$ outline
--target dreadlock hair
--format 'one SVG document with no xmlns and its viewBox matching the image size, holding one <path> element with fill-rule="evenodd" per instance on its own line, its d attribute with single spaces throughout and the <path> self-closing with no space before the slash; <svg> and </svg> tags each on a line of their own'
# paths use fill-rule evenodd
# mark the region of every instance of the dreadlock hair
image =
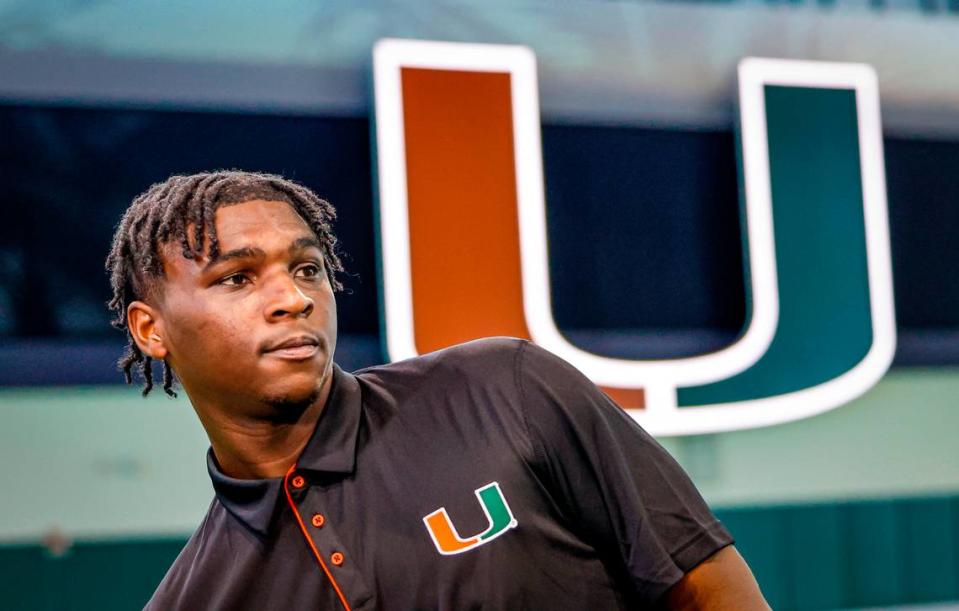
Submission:
<svg viewBox="0 0 959 611">
<path fill-rule="evenodd" d="M 142 395 L 147 396 L 153 387 L 152 359 L 139 349 L 127 324 L 127 309 L 131 302 L 153 296 L 164 273 L 160 251 L 161 246 L 179 244 L 183 257 L 199 261 L 206 253 L 211 259 L 219 255 L 218 238 L 214 222 L 215 211 L 221 206 L 259 199 L 287 202 L 309 226 L 320 241 L 328 278 L 335 292 L 343 288 L 334 275 L 344 269 L 336 251 L 336 238 L 332 232 L 331 222 L 335 217 L 335 209 L 309 189 L 277 175 L 233 170 L 222 170 L 189 175 L 175 175 L 152 186 L 133 200 L 117 227 L 105 267 L 110 277 L 113 295 L 106 305 L 115 315 L 110 325 L 127 333 L 128 347 L 116 365 L 124 373 L 126 384 L 132 384 L 132 366 L 139 364 L 144 383 Z M 168 362 L 163 360 L 163 389 L 169 397 L 176 397 L 173 372 Z"/>
</svg>

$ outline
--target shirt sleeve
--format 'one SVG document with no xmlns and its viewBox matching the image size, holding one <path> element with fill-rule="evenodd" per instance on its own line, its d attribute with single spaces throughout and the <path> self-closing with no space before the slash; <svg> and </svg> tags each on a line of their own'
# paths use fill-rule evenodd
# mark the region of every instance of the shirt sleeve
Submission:
<svg viewBox="0 0 959 611">
<path fill-rule="evenodd" d="M 731 535 L 714 516 L 687 475 L 659 443 L 573 366 L 531 343 L 522 342 L 517 355 L 515 372 L 535 457 L 533 468 L 545 482 L 553 501 L 566 518 L 570 527 L 598 550 L 605 562 L 633 587 L 632 595 L 640 602 L 655 602 L 689 570 L 722 548 L 733 543 Z"/>
</svg>

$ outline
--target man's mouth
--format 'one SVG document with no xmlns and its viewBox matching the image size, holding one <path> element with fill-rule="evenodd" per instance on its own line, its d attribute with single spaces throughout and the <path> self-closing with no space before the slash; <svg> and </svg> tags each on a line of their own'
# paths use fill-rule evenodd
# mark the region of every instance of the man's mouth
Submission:
<svg viewBox="0 0 959 611">
<path fill-rule="evenodd" d="M 264 354 L 274 357 L 290 360 L 303 360 L 311 358 L 319 351 L 319 345 L 317 339 L 313 336 L 301 335 L 286 339 L 270 345 L 264 350 Z"/>
<path fill-rule="evenodd" d="M 274 350 L 267 353 L 268 355 L 290 360 L 304 360 L 310 358 L 316 354 L 318 350 L 318 346 L 314 345 L 306 345 L 293 348 L 287 348 Z"/>
</svg>

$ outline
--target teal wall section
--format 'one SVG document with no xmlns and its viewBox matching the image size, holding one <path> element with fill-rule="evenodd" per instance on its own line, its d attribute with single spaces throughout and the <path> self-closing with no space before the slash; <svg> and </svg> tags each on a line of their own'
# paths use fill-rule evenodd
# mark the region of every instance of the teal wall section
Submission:
<svg viewBox="0 0 959 611">
<path fill-rule="evenodd" d="M 662 439 L 733 533 L 775 609 L 824 609 L 959 599 L 959 409 L 959 370 L 939 368 L 926 370 L 893 370 L 869 393 L 842 408 L 811 418 L 774 427 L 705 436 Z M 142 605 L 208 507 L 212 492 L 205 469 L 206 438 L 188 402 L 156 396 L 143 400 L 133 388 L 8 389 L 0 392 L 0 537 L 0 606 L 4 609 L 131 609 Z M 63 558 L 54 558 L 38 544 L 54 529 L 75 543 Z"/>
<path fill-rule="evenodd" d="M 54 528 L 73 538 L 92 540 L 164 535 L 179 536 L 191 533 L 202 517 L 213 495 L 205 467 L 206 436 L 187 400 L 168 400 L 160 393 L 143 400 L 135 389 L 118 386 L 99 388 L 36 388 L 0 391 L 0 487 L 5 493 L 0 511 L 0 541 L 35 541 Z"/>
<path fill-rule="evenodd" d="M 934 369 L 894 369 L 862 397 L 842 407 L 811 418 L 772 427 L 712 435 L 664 439 L 660 440 L 689 472 L 704 496 L 715 507 L 735 507 L 901 497 L 959 494 L 959 408 L 959 373 L 954 369 L 938 368 Z"/>
<path fill-rule="evenodd" d="M 187 535 L 198 525 L 213 495 L 203 460 L 208 441 L 186 399 L 169 400 L 159 394 L 142 400 L 136 390 L 119 386 L 102 388 L 10 389 L 0 391 L 0 489 L 6 493 L 0 506 L 0 544 L 37 541 L 54 527 L 76 540 L 88 540 Z M 959 493 L 959 408 L 959 371 L 939 368 L 927 370 L 892 370 L 874 389 L 850 404 L 812 418 L 773 427 L 713 435 L 660 440 L 686 469 L 714 508 L 950 494 Z"/>
<path fill-rule="evenodd" d="M 959 496 L 719 510 L 718 515 L 736 536 L 738 548 L 750 564 L 771 606 L 778 610 L 815 610 L 939 602 L 959 599 Z M 137 609 L 143 606 L 186 540 L 182 539 L 80 543 L 62 557 L 54 557 L 37 544 L 0 547 L 0 588 L 4 610 Z"/>
<path fill-rule="evenodd" d="M 959 601 L 959 496 L 938 497 L 720 510 L 719 515 L 736 537 L 738 547 L 751 566 L 767 598 L 774 609 L 832 609 Z"/>
<path fill-rule="evenodd" d="M 8 611 L 125 610 L 141 609 L 148 599 L 186 541 L 181 539 L 86 543 L 77 545 L 62 557 L 54 557 L 38 545 L 21 545 L 0 547 L 0 606 Z"/>
</svg>

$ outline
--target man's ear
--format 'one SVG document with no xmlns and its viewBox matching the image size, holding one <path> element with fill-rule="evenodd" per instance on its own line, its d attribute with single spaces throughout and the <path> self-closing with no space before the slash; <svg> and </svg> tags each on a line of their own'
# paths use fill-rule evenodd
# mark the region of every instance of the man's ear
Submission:
<svg viewBox="0 0 959 611">
<path fill-rule="evenodd" d="M 157 360 L 162 360 L 167 356 L 168 351 L 163 338 L 162 324 L 156 310 L 144 302 L 140 301 L 132 301 L 127 308 L 127 324 L 133 338 L 142 353 Z"/>
</svg>

